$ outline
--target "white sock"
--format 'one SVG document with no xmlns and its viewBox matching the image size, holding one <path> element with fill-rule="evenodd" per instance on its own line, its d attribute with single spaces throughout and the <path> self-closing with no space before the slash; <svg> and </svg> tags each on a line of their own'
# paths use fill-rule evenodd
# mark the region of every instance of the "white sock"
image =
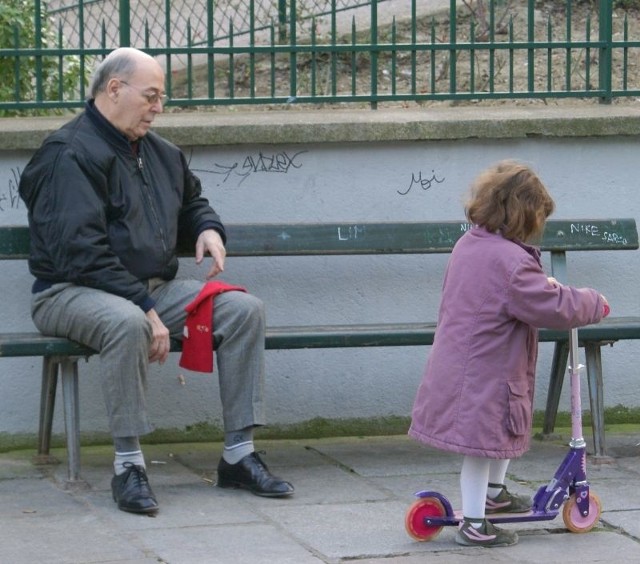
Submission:
<svg viewBox="0 0 640 564">
<path fill-rule="evenodd" d="M 230 464 L 237 464 L 241 459 L 255 451 L 254 445 L 253 441 L 246 441 L 230 446 L 225 446 L 223 450 L 222 456 L 225 461 Z"/>
<path fill-rule="evenodd" d="M 128 452 L 115 452 L 114 467 L 114 471 L 116 475 L 121 475 L 127 470 L 124 466 L 124 462 L 129 462 L 135 465 L 146 468 L 144 457 L 141 449 L 136 451 Z"/>
</svg>

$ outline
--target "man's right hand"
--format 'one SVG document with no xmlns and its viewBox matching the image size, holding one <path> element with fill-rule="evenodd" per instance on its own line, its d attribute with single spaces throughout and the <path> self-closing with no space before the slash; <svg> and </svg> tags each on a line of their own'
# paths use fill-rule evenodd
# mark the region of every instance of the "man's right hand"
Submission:
<svg viewBox="0 0 640 564">
<path fill-rule="evenodd" d="M 213 259 L 212 265 L 206 277 L 208 280 L 215 277 L 224 270 L 224 263 L 226 255 L 226 249 L 219 233 L 212 229 L 208 229 L 200 233 L 196 242 L 195 253 L 196 264 L 201 264 L 207 252 Z"/>
<path fill-rule="evenodd" d="M 169 354 L 170 346 L 169 330 L 167 328 L 162 322 L 153 308 L 146 313 L 147 318 L 150 322 L 152 327 L 152 339 L 149 351 L 149 363 L 157 362 L 162 365 L 166 360 Z"/>
</svg>

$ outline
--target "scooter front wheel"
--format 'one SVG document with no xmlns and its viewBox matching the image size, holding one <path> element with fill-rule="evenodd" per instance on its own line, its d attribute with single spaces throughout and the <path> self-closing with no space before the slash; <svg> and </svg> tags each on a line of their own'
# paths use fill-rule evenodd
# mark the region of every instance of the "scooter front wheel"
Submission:
<svg viewBox="0 0 640 564">
<path fill-rule="evenodd" d="M 405 528 L 410 537 L 418 541 L 429 541 L 436 537 L 442 529 L 442 525 L 429 525 L 425 523 L 425 518 L 432 517 L 446 517 L 446 511 L 441 501 L 435 497 L 424 497 L 415 501 L 408 509 L 405 518 Z"/>
<path fill-rule="evenodd" d="M 563 509 L 563 520 L 568 530 L 575 533 L 584 533 L 588 532 L 598 523 L 602 510 L 600 501 L 597 495 L 589 492 L 589 512 L 588 516 L 584 516 L 580 513 L 575 494 L 572 494 L 565 503 Z"/>
</svg>

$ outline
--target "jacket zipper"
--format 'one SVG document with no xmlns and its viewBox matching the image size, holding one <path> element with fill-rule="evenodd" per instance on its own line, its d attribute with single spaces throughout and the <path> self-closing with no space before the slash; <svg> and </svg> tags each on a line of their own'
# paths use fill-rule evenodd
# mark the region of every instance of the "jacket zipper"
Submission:
<svg viewBox="0 0 640 564">
<path fill-rule="evenodd" d="M 144 169 L 143 160 L 139 154 L 135 156 L 137 162 L 137 166 L 141 176 L 143 185 L 144 193 L 153 216 L 154 217 L 162 245 L 163 252 L 166 258 L 167 252 L 167 244 L 165 238 L 165 231 L 159 220 L 154 200 L 152 196 Z"/>
</svg>

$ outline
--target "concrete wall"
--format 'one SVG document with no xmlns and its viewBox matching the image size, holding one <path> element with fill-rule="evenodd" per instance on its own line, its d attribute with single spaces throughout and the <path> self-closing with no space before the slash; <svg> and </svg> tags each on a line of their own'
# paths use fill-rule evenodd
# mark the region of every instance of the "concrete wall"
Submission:
<svg viewBox="0 0 640 564">
<path fill-rule="evenodd" d="M 462 199 L 477 172 L 499 159 L 516 158 L 531 164 L 546 182 L 557 203 L 556 217 L 633 217 L 640 221 L 640 162 L 636 135 L 640 132 L 640 111 L 634 108 L 588 106 L 581 109 L 472 108 L 380 111 L 274 112 L 175 114 L 158 117 L 156 130 L 183 148 L 204 184 L 207 196 L 226 222 L 425 220 L 463 219 Z M 266 301 L 269 325 L 435 320 L 446 255 L 412 257 L 359 257 L 229 258 L 223 279 L 243 285 Z M 266 352 L 268 417 L 272 424 L 293 425 L 318 417 L 333 419 L 408 416 L 428 351 L 427 347 Z M 159 429 L 184 429 L 201 423 L 220 424 L 216 376 L 188 373 L 179 368 L 176 354 L 162 367 L 153 365 L 149 393 L 151 416 Z M 576 253 L 568 258 L 572 283 L 596 287 L 609 298 L 614 315 L 640 315 L 638 283 L 640 255 L 637 251 Z M 15 190 L 20 172 L 45 135 L 63 123 L 63 119 L 3 120 L 0 141 L 0 223 L 26 224 L 26 211 Z M 36 433 L 39 398 L 40 358 L 0 360 L 0 438 Z M 623 342 L 603 351 L 606 406 L 640 407 L 637 360 L 640 342 Z M 0 330 L 33 330 L 28 312 L 31 278 L 24 261 L 3 263 Z M 106 421 L 99 383 L 97 358 L 81 364 L 81 427 L 84 432 L 106 431 Z M 553 345 L 541 345 L 535 408 L 543 410 Z M 179 275 L 203 277 L 205 270 L 185 260 Z M 55 432 L 64 430 L 60 413 L 56 413 Z M 566 392 L 560 410 L 569 410 Z"/>
</svg>

